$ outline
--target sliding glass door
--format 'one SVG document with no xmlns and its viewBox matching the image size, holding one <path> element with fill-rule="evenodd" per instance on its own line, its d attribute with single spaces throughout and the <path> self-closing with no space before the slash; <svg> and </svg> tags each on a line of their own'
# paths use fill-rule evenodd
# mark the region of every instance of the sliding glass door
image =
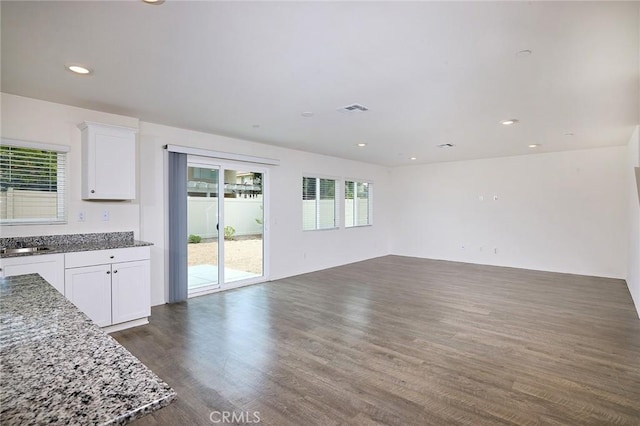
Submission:
<svg viewBox="0 0 640 426">
<path fill-rule="evenodd" d="M 196 292 L 208 291 L 220 288 L 219 271 L 219 212 L 220 207 L 219 198 L 219 168 L 190 162 L 187 168 L 187 218 L 188 248 L 187 252 L 188 260 L 188 286 L 189 294 Z"/>
<path fill-rule="evenodd" d="M 265 189 L 266 170 L 250 166 L 232 163 L 218 163 L 211 159 L 199 157 L 189 157 L 187 172 L 187 182 L 188 284 L 189 296 L 194 296 L 243 285 L 264 281 L 265 237 Z"/>
<path fill-rule="evenodd" d="M 224 210 L 225 225 L 224 230 L 224 283 L 230 283 L 247 279 L 254 279 L 263 275 L 263 264 L 264 205 L 262 181 L 263 173 L 254 171 L 248 168 L 243 170 L 225 169 L 225 187 Z"/>
</svg>

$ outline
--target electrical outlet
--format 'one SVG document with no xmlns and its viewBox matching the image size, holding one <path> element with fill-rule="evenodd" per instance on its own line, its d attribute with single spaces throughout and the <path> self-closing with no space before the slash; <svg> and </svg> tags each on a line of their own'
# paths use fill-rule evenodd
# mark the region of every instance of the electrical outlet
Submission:
<svg viewBox="0 0 640 426">
<path fill-rule="evenodd" d="M 78 212 L 77 221 L 80 222 L 85 222 L 86 218 L 86 216 L 85 211 L 80 211 Z"/>
<path fill-rule="evenodd" d="M 109 221 L 109 212 L 108 210 L 104 210 L 102 213 L 102 221 Z"/>
</svg>

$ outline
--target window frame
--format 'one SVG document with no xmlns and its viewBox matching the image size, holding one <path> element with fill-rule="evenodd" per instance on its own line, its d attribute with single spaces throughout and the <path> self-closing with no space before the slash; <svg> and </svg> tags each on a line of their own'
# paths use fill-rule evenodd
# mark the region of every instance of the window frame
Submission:
<svg viewBox="0 0 640 426">
<path fill-rule="evenodd" d="M 304 179 L 316 179 L 316 199 L 315 197 L 316 205 L 315 211 L 316 217 L 316 227 L 311 229 L 305 229 L 304 226 L 304 207 L 303 206 L 302 218 L 302 232 L 327 231 L 340 229 L 340 198 L 337 194 L 341 193 L 341 181 L 340 177 L 324 175 L 313 173 L 303 173 L 301 183 L 302 183 L 301 190 L 301 194 L 300 198 L 304 205 Z M 319 228 L 320 218 L 320 180 L 330 180 L 334 181 L 334 226 L 332 227 Z"/>
<path fill-rule="evenodd" d="M 343 184 L 344 190 L 342 193 L 343 194 L 344 204 L 343 212 L 344 216 L 344 228 L 347 229 L 367 227 L 373 226 L 373 190 L 374 184 L 372 180 L 359 178 L 344 178 Z M 347 182 L 351 182 L 354 183 L 354 220 L 356 216 L 357 186 L 358 183 L 362 184 L 366 183 L 368 186 L 368 203 L 367 207 L 368 213 L 368 223 L 360 225 L 355 224 L 350 226 L 347 225 L 346 212 L 346 194 Z"/>
<path fill-rule="evenodd" d="M 35 218 L 13 219 L 0 219 L 0 226 L 45 225 L 63 225 L 68 224 L 68 189 L 69 159 L 68 152 L 71 150 L 69 146 L 5 138 L 0 138 L 0 145 L 10 147 L 25 149 L 31 149 L 55 152 L 57 155 L 57 162 L 58 166 L 57 170 L 58 176 L 56 180 L 56 218 Z M 62 161 L 65 167 L 60 167 Z"/>
</svg>

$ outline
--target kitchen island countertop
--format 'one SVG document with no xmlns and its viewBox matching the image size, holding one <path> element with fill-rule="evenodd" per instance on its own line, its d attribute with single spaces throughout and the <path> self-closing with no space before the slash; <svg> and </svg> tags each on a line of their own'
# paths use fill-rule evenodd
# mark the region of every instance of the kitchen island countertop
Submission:
<svg viewBox="0 0 640 426">
<path fill-rule="evenodd" d="M 104 332 L 70 302 L 37 274 L 0 278 L 0 366 L 2 373 L 2 383 L 0 387 L 0 418 L 3 424 L 125 424 L 171 403 L 177 395 L 173 390 L 115 340 Z"/>
</svg>

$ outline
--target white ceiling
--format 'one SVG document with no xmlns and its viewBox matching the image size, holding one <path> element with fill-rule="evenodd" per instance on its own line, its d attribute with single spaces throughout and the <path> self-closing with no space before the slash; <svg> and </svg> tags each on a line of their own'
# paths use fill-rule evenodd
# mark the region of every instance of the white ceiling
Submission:
<svg viewBox="0 0 640 426">
<path fill-rule="evenodd" d="M 411 155 L 420 163 L 532 153 L 529 144 L 543 144 L 537 151 L 544 152 L 626 144 L 639 117 L 640 73 L 640 2 L 478 2 L 474 3 L 372 2 L 192 2 L 169 0 L 157 7 L 137 1 L 119 2 L 1 2 L 2 92 L 137 117 L 142 120 L 385 165 L 409 164 Z M 84 63 L 95 69 L 93 76 L 78 77 L 63 69 L 68 62 Z M 343 114 L 335 109 L 356 102 L 371 108 L 364 114 Z M 507 118 L 519 118 L 519 125 L 507 127 L 498 123 Z M 534 51 L 528 58 L 515 55 L 525 48 Z M 442 143 L 456 144 L 451 150 L 435 148 Z M 301 117 L 303 111 L 313 111 L 314 117 Z M 369 144 L 364 149 L 355 146 L 359 141 Z"/>
</svg>

